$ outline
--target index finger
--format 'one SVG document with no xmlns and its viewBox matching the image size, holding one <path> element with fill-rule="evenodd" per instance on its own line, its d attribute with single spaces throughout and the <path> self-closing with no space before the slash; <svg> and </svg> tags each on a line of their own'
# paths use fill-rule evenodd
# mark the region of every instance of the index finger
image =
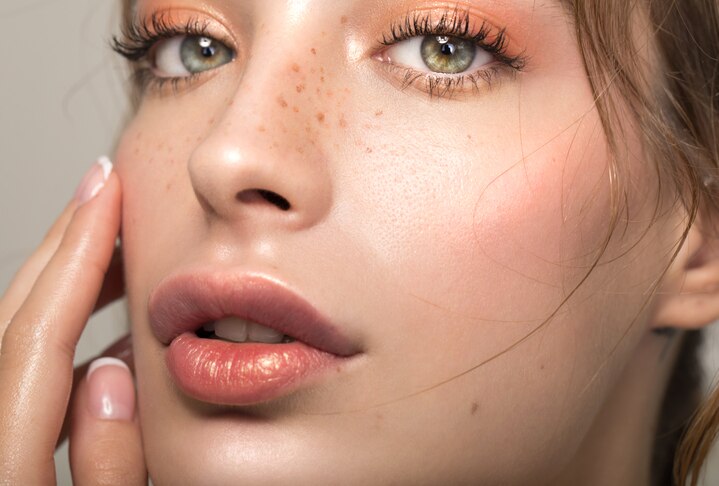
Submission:
<svg viewBox="0 0 719 486">
<path fill-rule="evenodd" d="M 16 484 L 41 484 L 54 480 L 53 451 L 61 428 L 71 389 L 74 351 L 81 333 L 97 301 L 114 249 L 114 243 L 120 226 L 120 185 L 117 176 L 111 173 L 98 195 L 76 210 L 55 253 L 39 276 L 27 298 L 13 318 L 4 335 L 0 355 L 0 430 L 4 431 L 0 439 L 0 469 Z"/>
</svg>

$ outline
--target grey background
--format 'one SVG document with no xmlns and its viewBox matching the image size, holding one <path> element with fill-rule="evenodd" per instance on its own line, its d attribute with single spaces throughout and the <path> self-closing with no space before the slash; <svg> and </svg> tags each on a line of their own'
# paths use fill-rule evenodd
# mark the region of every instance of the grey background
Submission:
<svg viewBox="0 0 719 486">
<path fill-rule="evenodd" d="M 3 53 L 0 70 L 0 145 L 2 152 L 0 173 L 0 289 L 5 289 L 14 273 L 42 237 L 73 193 L 75 186 L 92 163 L 100 155 L 112 155 L 112 148 L 127 111 L 124 83 L 126 76 L 123 64 L 109 50 L 108 41 L 117 28 L 119 0 L 0 0 L 0 43 Z M 112 305 L 91 320 L 81 340 L 77 354 L 77 363 L 87 360 L 126 331 L 128 321 L 121 302 Z M 714 376 L 719 365 L 719 339 L 713 329 L 707 341 L 705 357 L 709 380 Z M 71 484 L 66 444 L 56 454 L 59 484 Z M 704 484 L 719 484 L 719 460 L 712 459 Z"/>
</svg>

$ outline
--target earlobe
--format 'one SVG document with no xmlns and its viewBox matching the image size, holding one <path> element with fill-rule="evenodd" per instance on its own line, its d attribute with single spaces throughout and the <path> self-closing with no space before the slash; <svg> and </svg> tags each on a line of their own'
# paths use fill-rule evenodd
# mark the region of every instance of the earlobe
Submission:
<svg viewBox="0 0 719 486">
<path fill-rule="evenodd" d="M 655 311 L 652 327 L 656 329 L 665 328 L 699 329 L 719 319 L 719 239 L 710 234 L 706 234 L 695 225 L 690 230 L 681 250 L 667 272 L 662 285 L 656 295 Z"/>
</svg>

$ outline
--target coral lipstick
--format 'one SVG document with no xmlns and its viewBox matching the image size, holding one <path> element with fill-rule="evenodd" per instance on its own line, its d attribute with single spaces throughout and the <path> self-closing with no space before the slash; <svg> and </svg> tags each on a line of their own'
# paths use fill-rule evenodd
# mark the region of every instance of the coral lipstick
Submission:
<svg viewBox="0 0 719 486">
<path fill-rule="evenodd" d="M 162 281 L 151 294 L 148 308 L 152 330 L 159 341 L 166 345 L 166 363 L 172 379 L 184 393 L 199 400 L 215 404 L 248 405 L 268 401 L 288 394 L 318 378 L 328 369 L 335 369 L 360 352 L 360 348 L 304 299 L 277 280 L 258 274 L 225 274 L 214 272 L 194 273 L 170 276 Z M 202 338 L 202 326 L 226 318 L 234 318 L 261 325 L 286 336 L 291 341 L 272 344 L 261 342 L 236 342 Z"/>
</svg>

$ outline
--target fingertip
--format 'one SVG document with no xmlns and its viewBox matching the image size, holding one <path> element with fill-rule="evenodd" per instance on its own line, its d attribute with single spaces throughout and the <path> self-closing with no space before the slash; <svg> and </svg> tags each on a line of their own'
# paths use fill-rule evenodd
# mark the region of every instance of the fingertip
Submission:
<svg viewBox="0 0 719 486">
<path fill-rule="evenodd" d="M 88 369 L 86 377 L 87 385 L 87 404 L 89 412 L 96 418 L 102 420 L 113 420 L 132 421 L 135 407 L 135 390 L 129 367 L 121 360 L 113 357 L 102 357 L 92 362 Z"/>
</svg>

